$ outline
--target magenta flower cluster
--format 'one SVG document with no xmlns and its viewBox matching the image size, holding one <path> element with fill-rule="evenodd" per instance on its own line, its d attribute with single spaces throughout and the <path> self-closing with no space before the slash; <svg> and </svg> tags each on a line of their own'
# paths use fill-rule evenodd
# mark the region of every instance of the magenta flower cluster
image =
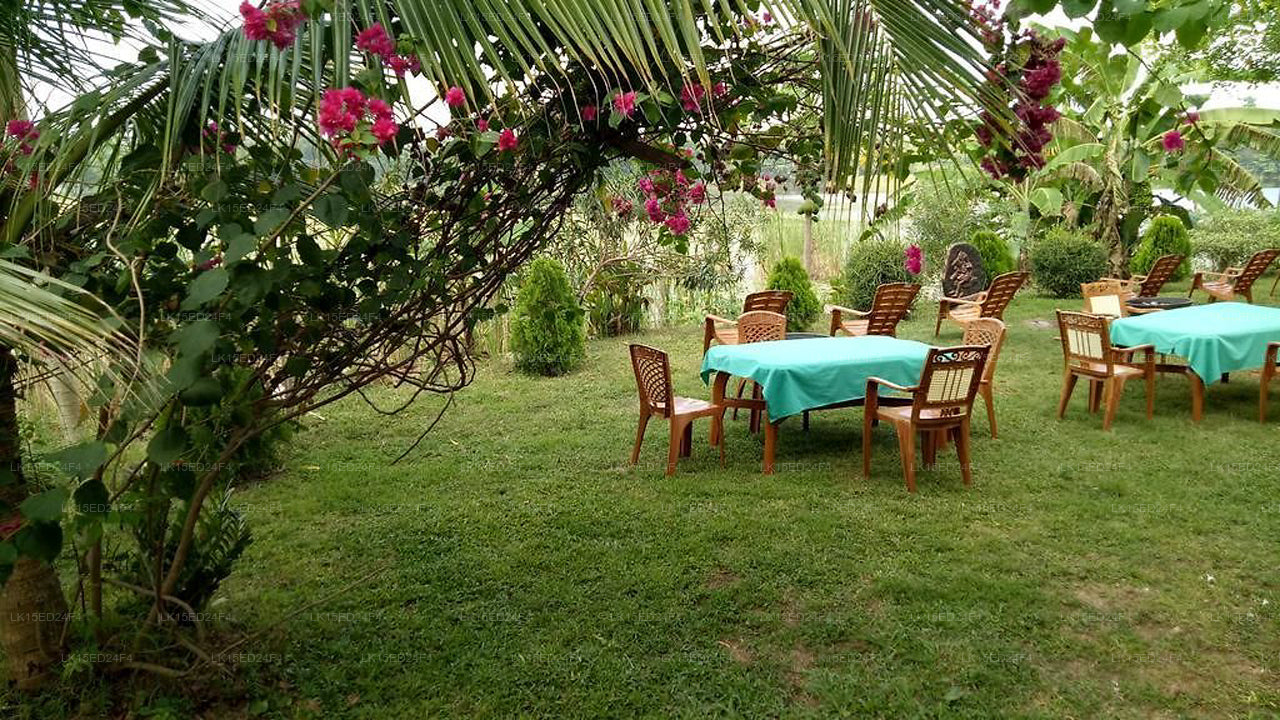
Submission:
<svg viewBox="0 0 1280 720">
<path fill-rule="evenodd" d="M 379 23 L 375 23 L 359 33 L 356 42 L 357 48 L 381 58 L 384 65 L 390 69 L 398 76 L 402 76 L 407 72 L 417 73 L 420 69 L 420 62 L 416 57 L 398 54 L 395 41 L 390 37 L 383 26 Z"/>
<path fill-rule="evenodd" d="M 38 139 L 39 133 L 34 123 L 28 120 L 17 119 L 8 121 L 6 127 L 6 135 L 15 139 L 19 142 L 18 151 L 23 155 L 30 155 L 33 151 L 32 143 Z"/>
<path fill-rule="evenodd" d="M 922 272 L 923 266 L 923 252 L 919 245 L 914 243 L 907 246 L 904 250 L 904 268 L 913 275 L 918 275 Z"/>
<path fill-rule="evenodd" d="M 247 38 L 254 41 L 269 40 L 279 49 L 283 50 L 293 44 L 296 36 L 296 29 L 306 18 L 302 12 L 299 0 L 283 0 L 270 3 L 260 9 L 246 0 L 238 8 L 244 19 L 243 31 Z"/>
<path fill-rule="evenodd" d="M 645 206 L 646 214 L 651 222 L 663 224 L 673 235 L 685 235 L 691 227 L 691 222 L 688 216 L 689 207 L 706 203 L 706 186 L 703 182 L 692 183 L 679 168 L 673 171 L 659 167 L 637 181 L 637 186 L 646 197 Z"/>
<path fill-rule="evenodd" d="M 989 3 L 975 8 L 975 16 L 979 18 L 983 28 L 999 35 L 983 38 L 995 57 L 1004 52 L 1011 59 L 997 63 L 987 78 L 999 93 L 1009 98 L 1016 123 L 1000 119 L 1001 114 L 985 109 L 975 130 L 975 136 L 985 152 L 980 165 L 994 179 L 1008 177 L 1017 181 L 1045 164 L 1044 149 L 1052 140 L 1051 126 L 1060 116 L 1059 112 L 1049 101 L 1049 96 L 1061 80 L 1062 72 L 1058 57 L 1065 45 L 1064 38 L 1050 40 L 1031 30 L 1025 31 L 1013 39 L 1006 53 L 1003 44 L 1004 20 L 993 18 L 993 6 Z M 1019 65 L 1015 65 L 1012 58 L 1024 58 Z"/>
<path fill-rule="evenodd" d="M 322 98 L 317 120 L 322 133 L 331 138 L 334 146 L 345 152 L 350 152 L 361 145 L 351 137 L 358 127 L 366 123 L 378 146 L 395 138 L 400 126 L 394 121 L 392 107 L 380 98 L 366 96 L 357 88 L 347 87 L 342 89 L 333 88 L 326 90 Z"/>
</svg>

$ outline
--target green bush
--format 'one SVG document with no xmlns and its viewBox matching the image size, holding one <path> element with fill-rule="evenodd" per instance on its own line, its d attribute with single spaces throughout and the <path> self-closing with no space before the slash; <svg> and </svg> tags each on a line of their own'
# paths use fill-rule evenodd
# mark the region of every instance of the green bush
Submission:
<svg viewBox="0 0 1280 720">
<path fill-rule="evenodd" d="M 843 305 L 857 310 L 870 310 L 878 286 L 885 283 L 902 282 L 913 282 L 917 280 L 905 268 L 904 246 L 899 242 L 881 237 L 870 237 L 857 242 L 851 247 L 837 295 Z"/>
<path fill-rule="evenodd" d="M 997 276 L 1017 269 L 1017 264 L 1009 243 L 993 232 L 984 230 L 976 232 L 972 235 L 970 242 L 978 251 L 982 258 L 985 271 L 989 280 Z"/>
<path fill-rule="evenodd" d="M 801 332 L 809 330 L 823 309 L 816 295 L 809 277 L 800 260 L 794 257 L 784 257 L 774 267 L 768 278 L 766 289 L 790 291 L 792 296 L 787 308 L 787 331 L 792 332 Z"/>
<path fill-rule="evenodd" d="M 1241 266 L 1253 253 L 1267 248 L 1280 247 L 1280 212 L 1272 210 L 1222 210 L 1210 214 L 1201 220 L 1191 233 L 1191 244 L 1195 257 L 1218 271 L 1233 266 Z"/>
<path fill-rule="evenodd" d="M 1100 243 L 1093 238 L 1080 232 L 1055 226 L 1030 245 L 1029 256 L 1035 282 L 1042 289 L 1055 297 L 1079 297 L 1081 283 L 1096 281 L 1108 271 L 1107 253 Z"/>
<path fill-rule="evenodd" d="M 637 332 L 642 326 L 649 304 L 648 299 L 643 295 L 645 287 L 650 279 L 639 266 L 631 264 L 624 267 L 606 267 L 597 274 L 584 300 L 589 325 L 597 336 L 614 336 Z"/>
<path fill-rule="evenodd" d="M 518 296 L 511 327 L 511 342 L 517 368 L 526 372 L 552 376 L 567 373 L 580 363 L 585 354 L 584 314 L 571 288 L 563 266 L 553 259 L 544 257 L 534 260 L 530 265 Z"/>
<path fill-rule="evenodd" d="M 1190 270 L 1191 242 L 1185 226 L 1179 218 L 1169 215 L 1162 215 L 1154 218 L 1139 244 L 1130 264 L 1131 273 L 1146 275 L 1157 260 L 1164 255 L 1179 254 L 1187 258 L 1170 278 L 1175 281 L 1181 280 L 1188 276 Z"/>
</svg>

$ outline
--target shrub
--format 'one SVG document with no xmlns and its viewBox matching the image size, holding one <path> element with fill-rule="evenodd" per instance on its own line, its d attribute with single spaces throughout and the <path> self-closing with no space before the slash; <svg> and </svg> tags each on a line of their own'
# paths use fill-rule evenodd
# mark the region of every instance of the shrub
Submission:
<svg viewBox="0 0 1280 720">
<path fill-rule="evenodd" d="M 790 291 L 792 296 L 787 309 L 787 331 L 792 332 L 802 332 L 809 329 L 822 311 L 821 305 L 815 293 L 809 277 L 800 260 L 794 257 L 784 257 L 774 267 L 768 278 L 766 289 Z"/>
<path fill-rule="evenodd" d="M 1060 227 L 1053 227 L 1030 246 L 1029 257 L 1035 281 L 1039 287 L 1055 297 L 1079 297 L 1081 283 L 1096 281 L 1108 271 L 1107 253 L 1100 243 L 1091 237 L 1080 232 Z"/>
<path fill-rule="evenodd" d="M 631 264 L 624 267 L 611 267 L 600 270 L 584 300 L 589 325 L 598 336 L 614 336 L 636 332 L 641 328 L 650 302 L 643 294 L 646 285 L 650 280 L 641 267 Z"/>
<path fill-rule="evenodd" d="M 1192 251 L 1197 259 L 1220 271 L 1228 267 L 1241 265 L 1254 253 L 1265 248 L 1280 247 L 1280 214 L 1273 210 L 1223 210 L 1207 215 L 1191 232 Z"/>
<path fill-rule="evenodd" d="M 544 257 L 534 260 L 529 267 L 518 297 L 512 322 L 511 341 L 517 368 L 526 372 L 552 376 L 569 372 L 583 359 L 585 352 L 584 314 L 570 286 L 563 266 L 553 259 Z"/>
<path fill-rule="evenodd" d="M 989 279 L 1016 269 L 1017 265 L 1010 245 L 993 231 L 976 231 L 972 236 L 970 242 L 978 251 L 983 261 L 984 268 Z"/>
<path fill-rule="evenodd" d="M 1175 281 L 1184 279 L 1190 271 L 1191 243 L 1186 228 L 1178 217 L 1167 215 L 1160 215 L 1153 220 L 1140 242 L 1131 262 L 1130 269 L 1134 274 L 1146 274 L 1160 257 L 1170 254 L 1179 254 L 1187 258 L 1170 278 Z"/>
<path fill-rule="evenodd" d="M 899 242 L 881 237 L 868 237 L 854 244 L 850 251 L 842 279 L 840 291 L 837 295 L 843 304 L 853 309 L 868 310 L 872 305 L 877 287 L 882 284 L 896 282 L 912 282 L 916 279 L 906 270 L 904 263 L 904 246 Z"/>
</svg>

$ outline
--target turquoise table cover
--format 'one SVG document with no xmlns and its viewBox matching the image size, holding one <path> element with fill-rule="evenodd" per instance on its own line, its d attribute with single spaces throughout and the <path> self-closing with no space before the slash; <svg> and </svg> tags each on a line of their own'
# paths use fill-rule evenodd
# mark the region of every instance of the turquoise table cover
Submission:
<svg viewBox="0 0 1280 720">
<path fill-rule="evenodd" d="M 1112 321 L 1111 336 L 1113 344 L 1127 346 L 1150 344 L 1159 352 L 1185 358 L 1193 371 L 1207 384 L 1218 381 L 1223 373 L 1260 367 L 1264 364 L 1267 343 L 1280 341 L 1280 309 L 1243 303 L 1226 302 L 1210 304 L 1133 316 Z"/>
<path fill-rule="evenodd" d="M 713 346 L 704 357 L 701 373 L 704 383 L 709 382 L 713 373 L 723 371 L 737 377 L 750 378 L 761 386 L 770 420 L 775 421 L 809 410 L 865 397 L 866 379 L 876 376 L 905 386 L 918 383 L 930 346 L 919 342 L 883 336 L 833 337 Z"/>
</svg>

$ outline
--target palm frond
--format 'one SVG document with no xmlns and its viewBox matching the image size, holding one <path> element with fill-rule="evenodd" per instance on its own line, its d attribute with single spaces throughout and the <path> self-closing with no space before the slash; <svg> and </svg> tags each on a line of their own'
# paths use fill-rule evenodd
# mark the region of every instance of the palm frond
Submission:
<svg viewBox="0 0 1280 720">
<path fill-rule="evenodd" d="M 1256 176 L 1240 165 L 1231 157 L 1217 150 L 1211 150 L 1209 154 L 1209 166 L 1217 177 L 1218 181 L 1217 195 L 1224 201 L 1232 205 L 1248 204 L 1260 208 L 1269 208 L 1273 205 L 1265 196 L 1263 189 Z"/>
</svg>

